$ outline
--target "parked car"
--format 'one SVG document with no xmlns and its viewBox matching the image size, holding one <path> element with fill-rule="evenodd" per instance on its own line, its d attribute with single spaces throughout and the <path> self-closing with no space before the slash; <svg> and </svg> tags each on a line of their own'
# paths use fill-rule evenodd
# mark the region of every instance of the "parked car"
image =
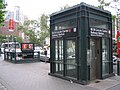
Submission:
<svg viewBox="0 0 120 90">
<path fill-rule="evenodd" d="M 40 52 L 40 54 L 43 54 L 43 49 L 42 48 L 37 46 L 36 48 L 35 46 L 34 53 L 34 57 L 38 57 L 38 52 Z"/>
<path fill-rule="evenodd" d="M 50 62 L 50 49 L 47 50 L 47 55 L 43 54 L 40 54 L 40 61 L 46 62 Z"/>
<path fill-rule="evenodd" d="M 40 61 L 46 62 L 50 62 L 50 56 L 46 56 L 42 54 L 40 54 Z"/>
</svg>

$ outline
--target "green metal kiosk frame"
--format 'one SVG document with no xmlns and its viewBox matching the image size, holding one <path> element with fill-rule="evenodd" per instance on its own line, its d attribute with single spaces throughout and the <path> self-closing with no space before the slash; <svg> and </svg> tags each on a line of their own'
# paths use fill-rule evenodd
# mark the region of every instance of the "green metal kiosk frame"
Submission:
<svg viewBox="0 0 120 90">
<path fill-rule="evenodd" d="M 103 79 L 114 75 L 113 71 L 112 52 L 112 20 L 111 13 L 108 11 L 102 10 L 93 6 L 84 3 L 80 3 L 80 4 L 74 6 L 58 12 L 51 14 L 50 19 L 50 48 L 51 52 L 50 54 L 51 58 L 50 63 L 50 71 L 49 75 L 50 75 L 62 78 L 83 84 L 87 84 L 90 80 L 91 81 L 98 79 Z"/>
</svg>

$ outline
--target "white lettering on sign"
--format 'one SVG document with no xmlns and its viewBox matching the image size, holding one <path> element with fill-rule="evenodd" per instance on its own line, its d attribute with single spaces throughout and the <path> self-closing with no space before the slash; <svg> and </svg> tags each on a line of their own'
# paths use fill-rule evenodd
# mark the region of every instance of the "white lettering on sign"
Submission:
<svg viewBox="0 0 120 90">
<path fill-rule="evenodd" d="M 110 30 L 97 28 L 90 28 L 90 34 L 91 36 L 102 37 L 110 37 Z"/>
</svg>

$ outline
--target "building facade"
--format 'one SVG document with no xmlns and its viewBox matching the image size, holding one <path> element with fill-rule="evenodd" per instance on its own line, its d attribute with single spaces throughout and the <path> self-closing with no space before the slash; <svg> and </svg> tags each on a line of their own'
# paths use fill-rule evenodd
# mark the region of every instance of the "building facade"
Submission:
<svg viewBox="0 0 120 90">
<path fill-rule="evenodd" d="M 98 79 L 103 79 L 114 75 L 113 71 L 112 52 L 112 20 L 111 13 L 86 4 L 84 3 L 80 3 L 82 4 L 79 4 L 59 12 L 53 13 L 50 17 L 50 51 L 51 49 L 50 56 L 51 57 L 50 64 L 50 75 L 58 77 L 69 80 L 74 80 L 72 81 L 76 82 L 83 84 L 87 84 L 90 81 Z"/>
<path fill-rule="evenodd" d="M 12 9 L 14 10 L 7 11 L 5 15 L 5 21 L 3 22 L 4 26 L 0 26 L 0 34 L 2 34 L 8 36 L 19 36 L 23 38 L 24 41 L 24 38 L 26 42 L 26 36 L 24 34 L 17 30 L 17 27 L 22 24 L 23 24 L 24 20 L 27 20 L 28 19 L 26 15 L 25 19 L 24 16 L 19 6 L 16 6 Z M 14 30 L 11 31 L 9 28 L 10 28 L 10 20 L 13 20 L 13 24 L 14 26 L 13 25 Z"/>
<path fill-rule="evenodd" d="M 0 26 L 0 34 L 8 36 L 7 35 L 22 36 L 20 31 L 17 30 L 18 25 L 19 27 L 19 22 L 15 22 L 14 20 L 14 30 L 12 31 L 9 30 L 9 21 L 8 20 L 4 22 L 3 21 L 4 26 Z"/>
</svg>

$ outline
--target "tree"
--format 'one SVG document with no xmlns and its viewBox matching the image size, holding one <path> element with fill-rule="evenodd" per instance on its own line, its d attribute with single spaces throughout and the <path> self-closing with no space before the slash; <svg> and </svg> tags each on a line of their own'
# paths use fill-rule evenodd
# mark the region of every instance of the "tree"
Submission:
<svg viewBox="0 0 120 90">
<path fill-rule="evenodd" d="M 111 4 L 111 2 L 105 2 L 105 0 L 98 0 L 99 4 L 98 7 L 102 9 L 103 9 Z"/>
<path fill-rule="evenodd" d="M 23 32 L 29 37 L 29 41 L 32 42 L 33 42 L 38 45 L 43 45 L 45 40 L 45 38 L 50 36 L 50 28 L 48 24 L 48 22 L 49 16 L 44 14 L 42 14 L 38 22 L 38 20 L 31 20 L 25 21 L 23 25 L 19 25 L 17 29 L 22 32 Z M 40 26 L 40 31 L 38 32 L 36 32 L 36 28 L 39 28 Z M 32 27 L 33 28 L 30 27 L 31 25 Z"/>
<path fill-rule="evenodd" d="M 5 14 L 6 10 L 5 12 L 6 5 L 4 3 L 3 5 L 3 0 L 0 0 L 0 26 L 4 24 L 1 23 L 4 22 L 4 18 Z"/>
<path fill-rule="evenodd" d="M 117 6 L 119 6 L 119 0 L 98 0 L 99 4 L 98 7 L 102 9 L 105 9 L 107 7 L 117 9 L 119 10 Z M 114 4 L 113 5 L 113 3 L 114 3 Z"/>
<path fill-rule="evenodd" d="M 49 16 L 48 15 L 42 14 L 42 16 L 40 18 L 40 31 L 41 29 L 40 34 L 39 42 L 42 46 L 43 45 L 46 37 L 50 37 L 50 25 L 49 27 L 48 22 Z"/>
<path fill-rule="evenodd" d="M 119 4 L 119 0 L 109 0 L 109 2 L 105 1 L 105 0 L 98 0 L 99 3 L 99 6 L 98 7 L 102 9 L 105 9 L 107 7 L 115 9 L 115 12 L 117 10 L 118 13 L 120 9 L 118 9 L 117 4 Z M 115 30 L 115 26 L 117 26 L 118 27 L 118 25 L 115 24 L 117 16 L 116 15 L 112 15 L 112 29 Z M 112 3 L 114 3 L 114 5 Z M 114 35 L 114 34 L 113 34 Z M 114 37 L 114 36 L 113 37 Z"/>
<path fill-rule="evenodd" d="M 23 41 L 22 37 L 18 36 L 12 36 L 10 38 L 12 39 L 9 39 L 14 41 L 14 38 L 16 37 L 16 42 L 23 43 Z"/>
<path fill-rule="evenodd" d="M 0 44 L 4 42 L 5 42 L 6 36 L 1 34 L 0 35 Z"/>
<path fill-rule="evenodd" d="M 29 21 L 25 21 L 23 25 L 19 25 L 17 28 L 18 30 L 22 32 L 29 37 L 29 42 L 33 42 L 37 44 L 38 44 L 38 40 L 34 30 L 34 24 L 36 24 L 36 22 L 38 26 L 38 23 L 36 20 L 27 20 Z M 30 26 L 31 24 L 33 27 L 32 29 Z"/>
</svg>

